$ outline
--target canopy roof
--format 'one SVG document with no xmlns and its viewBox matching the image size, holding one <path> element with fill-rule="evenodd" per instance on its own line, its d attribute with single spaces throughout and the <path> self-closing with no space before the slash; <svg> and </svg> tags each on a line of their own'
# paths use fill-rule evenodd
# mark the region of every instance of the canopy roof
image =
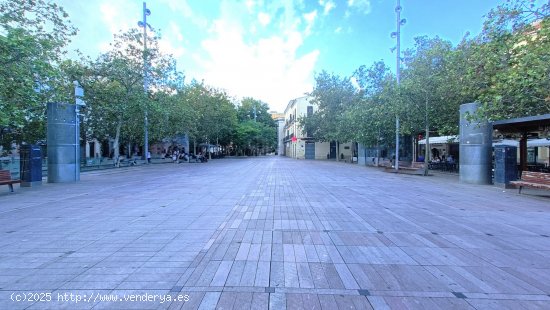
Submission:
<svg viewBox="0 0 550 310">
<path fill-rule="evenodd" d="M 543 131 L 549 127 L 550 127 L 550 114 L 546 114 L 542 115 L 539 115 L 519 118 L 500 120 L 492 123 L 494 129 L 504 133 L 511 133 L 534 132 L 538 132 Z"/>
<path fill-rule="evenodd" d="M 430 145 L 435 144 L 458 143 L 459 141 L 458 136 L 442 136 L 438 137 L 430 137 L 429 141 Z M 550 146 L 550 139 L 542 138 L 537 139 L 527 140 L 527 147 L 537 147 Z M 506 139 L 502 140 L 493 142 L 493 146 L 504 145 L 519 147 L 519 141 L 515 140 Z M 426 139 L 424 139 L 417 142 L 422 145 L 426 144 Z"/>
<path fill-rule="evenodd" d="M 454 135 L 450 135 L 452 136 L 448 136 L 430 137 L 429 139 L 429 143 L 432 144 L 440 144 L 453 143 L 457 143 L 460 141 L 459 140 L 458 136 Z M 420 145 L 426 144 L 426 139 L 423 139 L 418 142 Z"/>
</svg>

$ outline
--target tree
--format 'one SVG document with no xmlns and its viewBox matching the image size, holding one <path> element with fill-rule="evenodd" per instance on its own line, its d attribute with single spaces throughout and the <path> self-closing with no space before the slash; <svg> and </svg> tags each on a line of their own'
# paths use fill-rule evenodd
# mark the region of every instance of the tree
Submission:
<svg viewBox="0 0 550 310">
<path fill-rule="evenodd" d="M 482 104 L 479 116 L 491 119 L 498 119 L 550 113 L 550 55 L 548 51 L 550 47 L 550 3 L 543 4 L 537 8 L 535 0 L 510 0 L 490 11 L 485 22 L 483 31 L 471 44 L 471 56 L 468 63 L 469 70 L 467 78 L 475 81 L 473 92 L 477 92 L 477 98 Z"/>
<path fill-rule="evenodd" d="M 191 136 L 200 143 L 229 145 L 237 122 L 237 117 L 235 108 L 233 104 L 225 93 L 197 82 L 193 81 L 186 89 L 186 98 L 192 108 L 196 113 L 196 117 Z"/>
<path fill-rule="evenodd" d="M 63 8 L 54 3 L 38 0 L 28 1 L 6 0 L 0 3 L 0 68 L 0 129 L 9 128 L 12 133 L 11 137 L 20 142 L 24 140 L 33 140 L 37 139 L 36 131 L 25 130 L 25 126 L 30 126 L 34 129 L 40 128 L 40 136 L 44 137 L 45 103 L 56 99 L 55 87 L 54 83 L 60 74 L 58 64 L 65 53 L 64 49 L 72 36 L 76 34 L 76 30 L 69 22 L 68 15 Z M 8 143 L 11 141 L 2 141 Z"/>
<path fill-rule="evenodd" d="M 430 39 L 426 37 L 417 37 L 415 41 L 415 48 L 407 50 L 404 54 L 406 67 L 403 74 L 404 78 L 401 86 L 401 94 L 406 98 L 403 102 L 407 111 L 402 118 L 402 127 L 407 133 L 415 135 L 423 130 L 426 138 L 426 149 L 425 160 L 429 161 L 429 144 L 430 130 L 438 133 L 444 128 L 456 127 L 459 106 L 452 100 L 446 91 L 452 91 L 452 87 L 445 86 L 450 83 L 447 77 L 447 68 L 452 47 L 451 43 L 438 38 Z M 428 171 L 425 164 L 425 175 Z"/>
<path fill-rule="evenodd" d="M 236 139 L 237 143 L 242 149 L 246 149 L 250 146 L 254 148 L 254 151 L 262 150 L 264 154 L 273 149 L 277 143 L 277 125 L 269 112 L 269 106 L 263 102 L 249 97 L 243 99 L 237 107 L 237 114 L 239 122 L 239 126 L 237 130 L 238 137 L 240 128 L 240 137 Z M 256 122 L 254 126 L 250 125 L 249 121 Z M 246 136 L 247 140 L 242 140 L 242 136 Z M 248 135 L 253 132 L 255 135 Z M 246 135 L 242 133 L 246 131 Z"/>
<path fill-rule="evenodd" d="M 162 132 L 170 133 L 178 130 L 170 126 L 181 122 L 163 122 L 166 118 L 163 104 L 169 104 L 169 108 L 174 108 L 169 98 L 176 92 L 183 82 L 183 75 L 176 70 L 175 62 L 172 57 L 161 53 L 158 46 L 158 37 L 153 34 L 148 37 L 148 49 L 143 52 L 142 41 L 143 37 L 140 31 L 136 29 L 132 29 L 126 32 L 116 35 L 110 51 L 101 55 L 94 61 L 89 63 L 90 70 L 87 77 L 82 77 L 87 102 L 90 110 L 89 123 L 96 137 L 105 135 L 114 138 L 114 157 L 118 156 L 120 152 L 119 148 L 122 136 L 127 143 L 143 141 L 143 129 L 144 111 L 148 110 L 148 117 L 152 120 L 151 137 L 158 140 L 163 138 Z M 146 95 L 143 88 L 144 59 L 147 59 L 148 78 L 149 88 Z"/>
<path fill-rule="evenodd" d="M 368 146 L 378 146 L 381 141 L 391 141 L 391 136 L 395 134 L 392 125 L 395 120 L 392 112 L 393 108 L 393 103 L 390 99 L 394 97 L 394 93 L 388 94 L 395 89 L 391 86 L 396 83 L 394 78 L 383 61 L 379 61 L 374 63 L 371 67 L 362 66 L 355 70 L 353 77 L 359 87 L 357 91 L 358 99 L 348 109 L 350 124 L 353 134 L 353 140 Z"/>
<path fill-rule="evenodd" d="M 336 141 L 338 147 L 339 142 L 352 141 L 353 137 L 353 132 L 350 127 L 350 114 L 346 112 L 351 106 L 357 98 L 355 90 L 348 77 L 343 77 L 323 71 L 315 77 L 316 83 L 313 92 L 309 94 L 313 98 L 312 103 L 317 105 L 318 109 L 313 116 L 299 119 L 301 126 L 311 133 L 316 140 L 323 141 Z"/>
<path fill-rule="evenodd" d="M 274 126 L 274 121 L 269 113 L 269 106 L 263 102 L 249 97 L 245 97 L 240 103 L 237 107 L 237 113 L 239 121 L 243 122 L 249 120 L 255 120 L 258 122 Z"/>
</svg>

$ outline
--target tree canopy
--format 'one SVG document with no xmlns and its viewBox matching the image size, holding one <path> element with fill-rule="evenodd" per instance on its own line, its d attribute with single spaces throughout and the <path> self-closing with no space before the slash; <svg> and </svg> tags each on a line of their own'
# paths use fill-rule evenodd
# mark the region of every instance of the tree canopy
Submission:
<svg viewBox="0 0 550 310">
<path fill-rule="evenodd" d="M 147 110 L 149 122 L 149 140 L 154 143 L 178 135 L 188 134 L 195 142 L 226 145 L 241 143 L 242 147 L 271 148 L 276 144 L 275 125 L 269 114 L 267 105 L 252 98 L 246 98 L 237 103 L 222 91 L 195 81 L 185 85 L 183 72 L 177 69 L 175 59 L 170 55 L 162 53 L 158 44 L 160 37 L 154 29 L 148 33 L 146 50 L 144 50 L 143 34 L 138 28 L 116 34 L 107 51 L 94 59 L 84 56 L 79 59 L 67 59 L 65 48 L 77 31 L 71 24 L 69 16 L 61 6 L 45 0 L 22 1 L 12 0 L 3 0 L 0 4 L 0 114 L 1 143 L 7 148 L 12 141 L 34 143 L 45 140 L 45 120 L 46 103 L 50 101 L 73 102 L 73 81 L 77 81 L 84 88 L 86 107 L 82 109 L 83 119 L 81 128 L 82 139 L 113 139 L 115 156 L 119 154 L 119 146 L 123 143 L 141 144 L 144 138 L 144 117 Z M 238 135 L 251 119 L 243 117 L 244 109 L 253 105 L 257 108 L 257 122 L 253 135 L 247 135 L 246 142 Z M 146 89 L 144 89 L 145 73 L 147 72 Z"/>
<path fill-rule="evenodd" d="M 376 62 L 369 67 L 361 66 L 349 77 L 322 72 L 316 76 L 316 83 L 311 95 L 318 108 L 314 115 L 301 120 L 301 124 L 318 140 L 356 141 L 372 147 L 384 140 L 389 147 L 393 142 L 392 136 L 395 132 L 394 117 L 399 116 L 401 120 L 400 134 L 418 134 L 424 132 L 439 135 L 458 134 L 459 106 L 464 103 L 479 102 L 482 108 L 476 116 L 492 120 L 550 113 L 550 3 L 537 6 L 534 0 L 508 0 L 488 13 L 481 34 L 472 38 L 466 37 L 457 45 L 437 37 L 432 38 L 424 36 L 415 38 L 415 45 L 403 52 L 401 83 L 397 85 L 395 77 L 383 61 Z"/>
</svg>

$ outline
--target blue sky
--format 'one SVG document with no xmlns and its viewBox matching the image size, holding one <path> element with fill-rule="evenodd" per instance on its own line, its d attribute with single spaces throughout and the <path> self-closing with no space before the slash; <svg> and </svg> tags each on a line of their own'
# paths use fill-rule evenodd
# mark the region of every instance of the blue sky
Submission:
<svg viewBox="0 0 550 310">
<path fill-rule="evenodd" d="M 246 0 L 242 1 L 230 0 L 151 0 L 146 3 L 152 13 L 147 22 L 162 33 L 161 47 L 164 52 L 172 54 L 178 61 L 178 68 L 185 72 L 187 82 L 194 78 L 212 86 L 223 89 L 237 100 L 243 97 L 253 97 L 268 103 L 273 110 L 282 112 L 290 100 L 312 90 L 315 73 L 325 70 L 348 77 L 360 65 L 370 66 L 373 62 L 381 59 L 394 69 L 396 56 L 390 50 L 396 43 L 389 34 L 396 29 L 395 0 L 288 0 L 278 1 Z M 439 36 L 457 44 L 468 30 L 473 36 L 480 33 L 485 13 L 505 0 L 401 0 L 402 17 L 408 20 L 402 31 L 402 49 L 412 47 L 414 37 L 422 35 Z M 80 31 L 68 48 L 79 49 L 86 55 L 93 57 L 106 50 L 115 33 L 136 26 L 141 17 L 143 1 L 131 0 L 62 0 L 57 2 L 67 10 L 74 24 Z"/>
</svg>

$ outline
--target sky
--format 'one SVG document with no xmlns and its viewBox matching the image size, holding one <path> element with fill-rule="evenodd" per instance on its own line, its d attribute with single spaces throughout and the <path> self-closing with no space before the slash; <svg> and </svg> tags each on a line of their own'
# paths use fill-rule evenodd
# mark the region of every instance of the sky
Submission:
<svg viewBox="0 0 550 310">
<path fill-rule="evenodd" d="M 343 76 L 349 76 L 361 65 L 369 66 L 376 61 L 382 60 L 394 70 L 396 55 L 391 50 L 397 43 L 390 35 L 396 28 L 395 0 L 218 0 L 148 0 L 147 5 L 151 12 L 146 21 L 161 34 L 160 48 L 166 53 L 173 55 L 177 59 L 178 69 L 184 72 L 186 84 L 193 79 L 222 90 L 237 100 L 246 97 L 252 97 L 267 103 L 273 111 L 283 112 L 289 101 L 312 91 L 314 84 L 314 77 L 323 70 Z M 414 37 L 425 35 L 432 37 L 438 36 L 456 45 L 466 33 L 477 35 L 481 30 L 485 14 L 505 0 L 401 0 L 401 18 L 406 18 L 406 23 L 401 29 L 401 50 L 414 47 Z M 143 1 L 131 0 L 61 0 L 55 2 L 63 6 L 79 31 L 69 46 L 70 50 L 78 49 L 85 55 L 95 58 L 101 53 L 107 51 L 114 34 L 137 26 L 137 22 L 142 19 Z"/>
</svg>

